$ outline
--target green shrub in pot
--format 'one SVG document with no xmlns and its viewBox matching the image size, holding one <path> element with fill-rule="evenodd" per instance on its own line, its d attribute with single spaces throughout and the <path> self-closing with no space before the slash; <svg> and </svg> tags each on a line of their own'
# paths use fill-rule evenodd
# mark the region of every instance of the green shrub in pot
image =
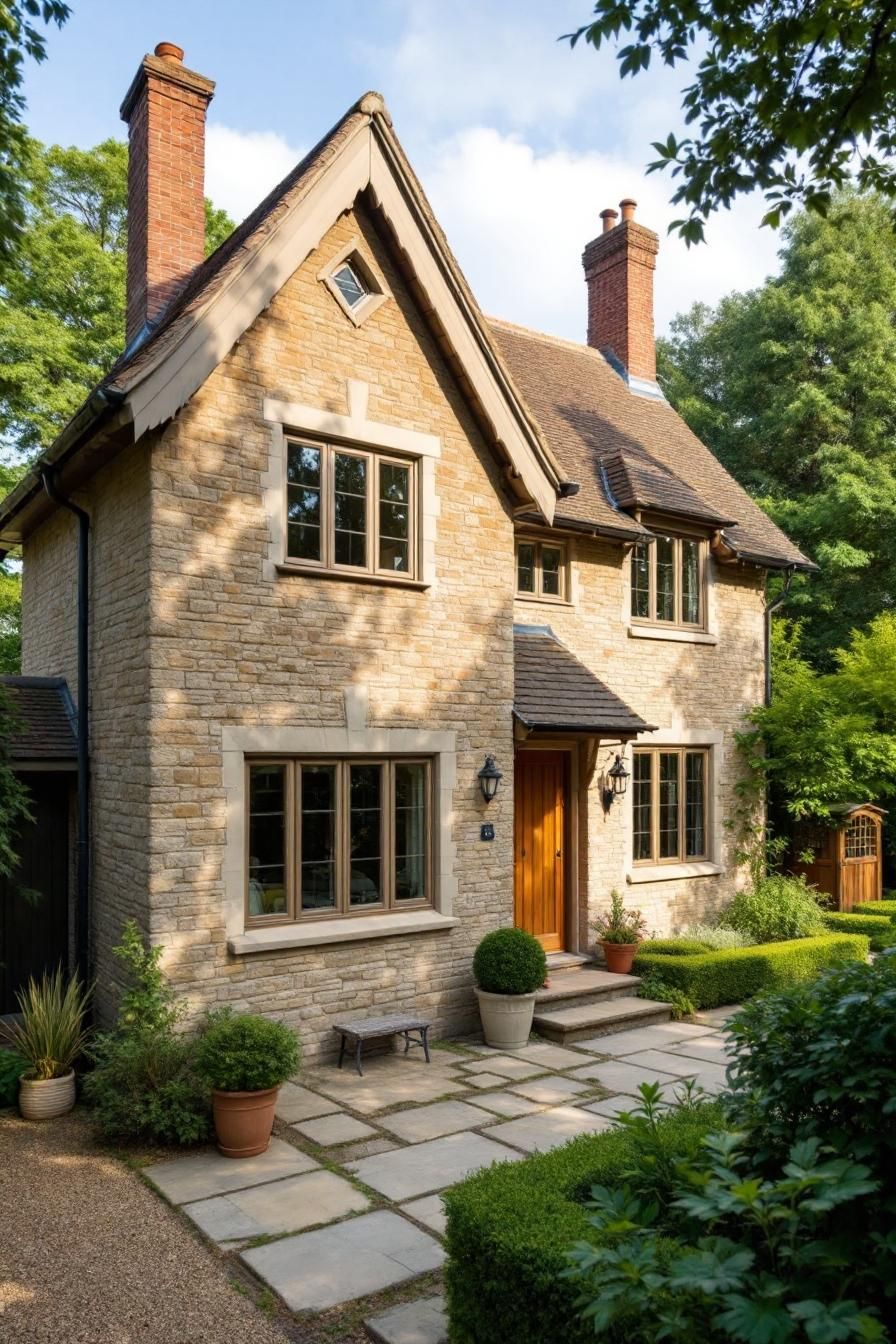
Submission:
<svg viewBox="0 0 896 1344">
<path fill-rule="evenodd" d="M 300 1060 L 299 1044 L 294 1032 L 282 1023 L 252 1014 L 236 1014 L 226 1008 L 210 1014 L 196 1050 L 196 1070 L 212 1089 L 213 1111 L 219 1149 L 229 1157 L 249 1157 L 264 1151 L 269 1145 L 278 1090 L 281 1084 L 298 1071 Z"/>
<path fill-rule="evenodd" d="M 473 970 L 486 1043 L 499 1049 L 521 1048 L 527 1041 L 531 1028 L 536 992 L 544 983 L 548 971 L 544 949 L 533 935 L 519 928 L 503 928 L 487 934 L 480 942 L 474 955 Z"/>
<path fill-rule="evenodd" d="M 23 1117 L 31 1119 L 48 1119 L 67 1113 L 75 1104 L 75 1087 L 74 1062 L 84 1049 L 89 1035 L 85 1021 L 90 994 L 77 975 L 68 980 L 60 966 L 52 975 L 44 975 L 39 981 L 30 978 L 25 988 L 17 993 L 20 1019 L 5 1028 L 4 1036 L 15 1052 L 26 1061 L 26 1070 L 21 1074 L 19 1086 L 19 1104 Z"/>
</svg>

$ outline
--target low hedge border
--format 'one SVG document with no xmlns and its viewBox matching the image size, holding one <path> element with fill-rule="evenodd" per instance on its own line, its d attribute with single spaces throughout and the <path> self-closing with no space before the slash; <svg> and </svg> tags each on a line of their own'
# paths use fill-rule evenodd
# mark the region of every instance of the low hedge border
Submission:
<svg viewBox="0 0 896 1344">
<path fill-rule="evenodd" d="M 450 1344 L 543 1344 L 550 1340 L 563 1340 L 565 1344 L 594 1344 L 594 1328 L 580 1319 L 575 1306 L 581 1287 L 559 1276 L 568 1263 L 565 1254 L 577 1241 L 594 1237 L 584 1205 L 594 1184 L 620 1184 L 620 1175 L 633 1161 L 637 1139 L 625 1130 L 617 1129 L 582 1137 L 558 1149 L 513 1163 L 500 1163 L 478 1173 L 444 1193 L 447 1250 L 446 1279 Z M 687 1159 L 696 1153 L 705 1134 L 722 1123 L 721 1108 L 715 1103 L 671 1113 L 660 1124 L 669 1152 Z"/>
<path fill-rule="evenodd" d="M 853 907 L 853 914 L 874 915 L 887 918 L 896 923 L 896 900 L 890 899 L 883 899 L 878 901 L 856 903 Z"/>
<path fill-rule="evenodd" d="M 864 935 L 870 938 L 871 949 L 876 951 L 896 944 L 896 926 L 890 917 L 855 912 L 827 912 L 824 916 L 825 925 L 833 932 Z"/>
<path fill-rule="evenodd" d="M 684 991 L 699 1009 L 706 1009 L 741 1001 L 765 989 L 778 988 L 814 977 L 829 967 L 866 959 L 869 951 L 869 937 L 850 934 L 830 933 L 822 936 L 734 949 L 716 950 L 686 955 L 677 955 L 655 950 L 652 942 L 643 943 L 634 961 L 634 973 L 641 975 L 653 970 L 667 983 Z M 664 940 L 657 940 L 662 948 Z"/>
</svg>

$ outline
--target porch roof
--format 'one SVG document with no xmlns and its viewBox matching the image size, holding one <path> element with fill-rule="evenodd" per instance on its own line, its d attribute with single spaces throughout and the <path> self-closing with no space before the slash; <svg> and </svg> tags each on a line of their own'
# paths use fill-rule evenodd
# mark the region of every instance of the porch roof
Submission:
<svg viewBox="0 0 896 1344">
<path fill-rule="evenodd" d="M 514 626 L 515 677 L 514 715 L 526 728 L 631 738 L 654 729 L 601 681 L 566 647 L 557 638 L 548 626 Z"/>
<path fill-rule="evenodd" d="M 44 677 L 3 675 L 0 679 L 9 699 L 12 719 L 9 747 L 9 757 L 12 764 L 22 767 L 28 762 L 46 765 L 52 762 L 69 763 L 76 760 L 75 712 L 65 679 L 60 677 Z"/>
</svg>

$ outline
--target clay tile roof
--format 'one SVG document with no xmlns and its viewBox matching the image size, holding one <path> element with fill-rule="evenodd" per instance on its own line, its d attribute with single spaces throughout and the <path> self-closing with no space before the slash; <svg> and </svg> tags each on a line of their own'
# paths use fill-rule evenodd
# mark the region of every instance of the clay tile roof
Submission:
<svg viewBox="0 0 896 1344">
<path fill-rule="evenodd" d="M 515 678 L 514 715 L 528 728 L 633 736 L 653 729 L 588 669 L 570 650 L 560 643 L 547 627 L 514 627 Z"/>
<path fill-rule="evenodd" d="M 721 516 L 719 511 L 708 506 L 699 495 L 670 471 L 645 454 L 621 451 L 603 460 L 604 478 L 614 501 L 623 508 L 647 508 L 694 519 L 716 527 L 732 526 L 735 519 Z"/>
<path fill-rule="evenodd" d="M 570 480 L 581 482 L 580 494 L 558 501 L 556 523 L 590 524 L 602 529 L 633 523 L 609 488 L 609 473 L 640 464 L 630 489 L 659 493 L 666 503 L 650 500 L 650 507 L 676 513 L 685 512 L 709 525 L 726 519 L 725 540 L 744 558 L 775 567 L 815 568 L 736 482 L 666 401 L 634 394 L 598 350 L 491 319 L 489 325 L 515 381 Z"/>
<path fill-rule="evenodd" d="M 76 759 L 75 714 L 65 679 L 56 677 L 1 676 L 0 685 L 5 688 L 10 705 L 12 721 L 9 755 L 13 764 L 28 761 L 70 761 Z"/>
</svg>

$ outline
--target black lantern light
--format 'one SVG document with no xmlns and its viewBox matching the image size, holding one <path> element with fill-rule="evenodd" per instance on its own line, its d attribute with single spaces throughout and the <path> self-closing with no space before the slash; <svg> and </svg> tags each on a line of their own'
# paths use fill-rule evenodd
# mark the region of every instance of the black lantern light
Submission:
<svg viewBox="0 0 896 1344">
<path fill-rule="evenodd" d="M 623 796 L 626 792 L 630 774 L 626 769 L 620 753 L 616 753 L 614 763 L 606 773 L 602 800 L 605 811 L 609 812 L 615 799 Z"/>
<path fill-rule="evenodd" d="M 494 756 L 487 754 L 484 767 L 477 773 L 483 797 L 487 804 L 495 797 L 500 780 L 503 778 L 502 772 L 497 768 Z"/>
</svg>

